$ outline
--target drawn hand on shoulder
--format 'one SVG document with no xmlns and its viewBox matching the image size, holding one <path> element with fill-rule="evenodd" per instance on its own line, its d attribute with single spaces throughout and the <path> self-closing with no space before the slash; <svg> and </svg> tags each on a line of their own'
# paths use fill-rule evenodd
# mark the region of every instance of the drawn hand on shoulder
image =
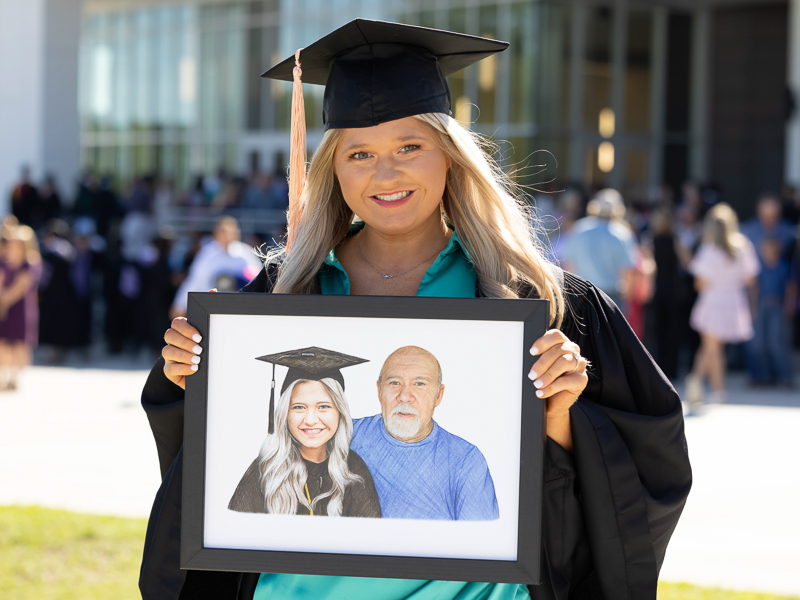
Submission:
<svg viewBox="0 0 800 600">
<path fill-rule="evenodd" d="M 580 355 L 580 347 L 559 330 L 553 329 L 548 331 L 534 343 L 530 351 L 532 355 L 539 357 L 528 375 L 537 389 L 536 395 L 546 401 L 547 409 L 547 435 L 566 449 L 572 451 L 572 440 L 569 419 L 569 410 L 584 390 L 588 382 L 587 367 L 589 362 Z"/>
<path fill-rule="evenodd" d="M 185 317 L 176 317 L 171 324 L 171 328 L 166 331 L 164 339 L 167 345 L 162 349 L 162 356 L 165 360 L 164 373 L 170 381 L 185 390 L 185 378 L 197 371 L 203 349 L 200 345 L 202 337 L 197 329 L 190 325 Z M 216 292 L 216 288 L 209 291 Z"/>
</svg>

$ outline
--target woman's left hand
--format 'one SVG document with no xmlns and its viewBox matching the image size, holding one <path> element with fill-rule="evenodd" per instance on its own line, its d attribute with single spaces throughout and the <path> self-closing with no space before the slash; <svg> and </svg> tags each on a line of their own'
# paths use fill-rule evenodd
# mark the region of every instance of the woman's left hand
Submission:
<svg viewBox="0 0 800 600">
<path fill-rule="evenodd" d="M 565 336 L 560 330 L 554 329 L 548 331 L 534 343 L 530 351 L 535 356 L 539 356 L 528 376 L 537 388 L 536 395 L 547 402 L 547 436 L 570 452 L 573 448 L 569 414 L 569 410 L 588 384 L 587 367 L 587 360 L 580 355 L 580 347 Z"/>
</svg>

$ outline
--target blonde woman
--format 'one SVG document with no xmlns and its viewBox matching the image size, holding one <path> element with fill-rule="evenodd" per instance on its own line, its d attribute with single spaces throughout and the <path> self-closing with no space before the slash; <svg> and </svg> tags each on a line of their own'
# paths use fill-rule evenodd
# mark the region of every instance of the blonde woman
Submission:
<svg viewBox="0 0 800 600">
<path fill-rule="evenodd" d="M 679 398 L 636 338 L 617 308 L 594 286 L 553 266 L 537 242 L 521 195 L 501 172 L 484 141 L 452 118 L 446 75 L 508 46 L 502 42 L 436 30 L 357 19 L 285 61 L 264 75 L 282 79 L 326 84 L 323 111 L 327 131 L 312 160 L 299 204 L 290 209 L 290 247 L 267 254 L 264 270 L 243 291 L 258 292 L 549 299 L 551 328 L 529 350 L 539 358 L 528 375 L 546 409 L 547 450 L 543 510 L 543 582 L 540 586 L 478 582 L 400 580 L 388 569 L 383 578 L 371 579 L 304 575 L 246 574 L 229 582 L 223 574 L 199 576 L 180 570 L 171 540 L 179 536 L 179 521 L 162 515 L 175 514 L 180 499 L 181 431 L 167 423 L 179 413 L 185 380 L 201 365 L 202 341 L 197 330 L 184 320 L 175 320 L 165 336 L 167 343 L 142 395 L 156 435 L 166 476 L 153 510 L 140 582 L 143 599 L 190 598 L 208 582 L 239 593 L 239 598 L 342 598 L 380 600 L 472 599 L 517 600 L 525 599 L 655 597 L 658 569 L 691 484 Z M 468 352 L 480 353 L 481 339 L 458 340 Z"/>
<path fill-rule="evenodd" d="M 723 402 L 725 398 L 724 378 L 725 374 L 725 343 L 743 342 L 753 337 L 752 317 L 747 291 L 754 286 L 760 269 L 758 259 L 752 243 L 738 231 L 738 220 L 732 208 L 723 202 L 714 206 L 705 217 L 702 242 L 694 258 L 689 265 L 689 270 L 695 277 L 695 286 L 700 294 L 691 312 L 690 325 L 701 334 L 701 346 L 696 355 L 692 370 L 686 381 L 686 397 L 690 404 L 696 406 L 703 402 L 703 382 L 708 379 L 712 392 L 708 398 L 708 402 Z"/>
<path fill-rule="evenodd" d="M 379 518 L 381 514 L 379 501 L 370 472 L 361 457 L 349 448 L 354 428 L 342 385 L 333 378 L 327 377 L 319 380 L 297 379 L 285 386 L 275 407 L 275 433 L 265 438 L 258 456 L 244 474 L 227 508 L 238 512 Z"/>
</svg>

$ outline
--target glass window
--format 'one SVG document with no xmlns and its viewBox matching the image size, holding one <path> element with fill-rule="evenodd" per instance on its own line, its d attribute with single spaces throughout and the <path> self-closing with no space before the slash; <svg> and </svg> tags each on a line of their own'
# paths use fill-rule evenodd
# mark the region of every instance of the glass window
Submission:
<svg viewBox="0 0 800 600">
<path fill-rule="evenodd" d="M 473 119 L 479 123 L 493 123 L 495 119 L 495 101 L 497 77 L 498 56 L 495 54 L 481 60 L 477 65 L 478 91 L 477 105 L 478 109 L 478 115 L 473 115 Z M 497 38 L 497 7 L 493 5 L 481 7 L 479 11 L 479 35 L 490 38 Z"/>
<path fill-rule="evenodd" d="M 611 69 L 612 20 L 613 14 L 612 9 L 604 7 L 592 7 L 587 9 L 586 47 L 585 56 L 584 87 L 584 127 L 593 131 L 597 130 L 600 112 L 611 105 Z"/>
<path fill-rule="evenodd" d="M 630 10 L 629 17 L 627 47 L 627 56 L 625 78 L 625 130 L 636 133 L 648 133 L 651 128 L 650 118 L 651 90 L 651 43 L 653 31 L 653 15 L 651 11 L 639 10 Z"/>
</svg>

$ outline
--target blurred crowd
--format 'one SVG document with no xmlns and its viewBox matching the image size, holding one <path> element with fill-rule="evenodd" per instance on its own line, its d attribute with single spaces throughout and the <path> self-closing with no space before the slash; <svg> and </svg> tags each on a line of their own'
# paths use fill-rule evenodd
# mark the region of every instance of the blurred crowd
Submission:
<svg viewBox="0 0 800 600">
<path fill-rule="evenodd" d="M 284 236 L 288 191 L 284 176 L 256 173 L 247 178 L 229 175 L 223 169 L 211 176 L 198 176 L 188 190 L 177 192 L 170 181 L 143 176 L 118 195 L 111 177 L 84 173 L 72 198 L 65 202 L 51 176 L 35 186 L 26 170 L 12 192 L 11 211 L 3 223 L 0 251 L 0 388 L 14 387 L 18 370 L 30 362 L 31 350 L 41 344 L 43 362 L 61 362 L 69 350 L 87 354 L 91 343 L 103 341 L 108 352 L 159 352 L 171 317 L 185 314 L 188 291 L 236 290 L 257 273 L 261 262 L 253 250 Z M 687 373 L 687 393 L 693 402 L 724 401 L 724 375 L 726 367 L 746 369 L 752 386 L 792 386 L 792 349 L 800 347 L 798 221 L 800 217 L 800 190 L 789 188 L 754 199 L 757 214 L 743 223 L 715 188 L 686 182 L 677 194 L 665 186 L 647 200 L 627 199 L 615 190 L 564 189 L 535 195 L 533 213 L 553 261 L 594 283 L 615 301 L 671 381 Z M 280 221 L 261 232 L 251 226 L 259 211 L 280 215 Z M 240 225 L 248 232 L 244 241 Z"/>
<path fill-rule="evenodd" d="M 146 177 L 137 178 L 124 192 L 117 192 L 112 177 L 83 173 L 72 196 L 64 198 L 52 176 L 36 183 L 25 168 L 11 194 L 10 212 L 2 224 L 0 299 L 0 389 L 15 388 L 17 371 L 30 361 L 31 349 L 41 346 L 42 362 L 58 364 L 72 351 L 87 357 L 94 342 L 102 342 L 109 354 L 159 352 L 171 318 L 185 313 L 188 290 L 236 290 L 256 274 L 261 265 L 253 250 L 284 235 L 288 190 L 284 177 L 255 172 L 248 178 L 229 175 L 223 169 L 213 176 L 197 177 L 190 189 L 177 193 L 169 180 Z M 252 227 L 250 216 L 267 213 L 271 218 L 261 220 L 262 228 Z M 237 217 L 249 221 L 244 242 Z M 27 323 L 24 332 L 17 325 L 21 318 Z"/>
<path fill-rule="evenodd" d="M 765 193 L 754 201 L 757 214 L 740 225 L 736 212 L 722 200 L 718 190 L 687 181 L 677 196 L 666 186 L 650 201 L 627 202 L 615 189 L 600 190 L 588 197 L 578 190 L 569 189 L 553 197 L 538 198 L 537 217 L 549 232 L 549 242 L 555 262 L 596 284 L 616 302 L 666 375 L 673 381 L 686 372 L 686 396 L 692 405 L 725 401 L 724 376 L 727 368 L 746 369 L 751 387 L 792 387 L 792 353 L 800 344 L 800 324 L 798 296 L 800 277 L 798 222 L 800 215 L 800 191 L 788 186 L 779 193 Z"/>
</svg>

